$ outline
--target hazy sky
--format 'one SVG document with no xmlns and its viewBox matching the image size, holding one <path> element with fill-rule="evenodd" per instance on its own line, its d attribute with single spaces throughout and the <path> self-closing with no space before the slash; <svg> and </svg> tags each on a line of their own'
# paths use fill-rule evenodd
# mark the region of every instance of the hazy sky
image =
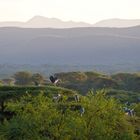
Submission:
<svg viewBox="0 0 140 140">
<path fill-rule="evenodd" d="M 82 21 L 93 23 L 103 19 L 114 18 L 136 19 L 140 19 L 140 0 L 0 0 L 0 21 L 9 21 L 13 20 L 20 21 L 25 21 L 32 17 L 36 15 L 40 15 L 42 16 L 59 18 L 63 20 L 67 20 Z"/>
</svg>

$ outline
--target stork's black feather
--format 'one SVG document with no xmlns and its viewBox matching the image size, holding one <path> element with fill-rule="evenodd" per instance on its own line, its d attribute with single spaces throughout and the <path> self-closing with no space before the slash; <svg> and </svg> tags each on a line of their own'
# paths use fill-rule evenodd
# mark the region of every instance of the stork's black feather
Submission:
<svg viewBox="0 0 140 140">
<path fill-rule="evenodd" d="M 58 82 L 58 78 L 53 76 L 50 76 L 50 81 L 53 83 L 57 83 Z"/>
</svg>

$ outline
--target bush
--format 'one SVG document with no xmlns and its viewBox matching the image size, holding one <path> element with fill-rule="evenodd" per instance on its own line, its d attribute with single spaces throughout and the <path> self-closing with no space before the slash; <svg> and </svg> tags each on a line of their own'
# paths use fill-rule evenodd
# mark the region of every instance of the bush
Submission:
<svg viewBox="0 0 140 140">
<path fill-rule="evenodd" d="M 88 96 L 82 98 L 79 103 L 67 102 L 67 100 L 60 102 L 54 102 L 49 98 L 40 93 L 38 96 L 34 96 L 30 95 L 24 96 L 18 101 L 11 101 L 7 103 L 7 111 L 15 112 L 15 116 L 9 120 L 7 120 L 1 125 L 0 130 L 0 135 L 3 139 L 8 140 L 50 140 L 104 140 L 134 140 L 135 138 L 133 131 L 133 127 L 128 123 L 124 114 L 121 110 L 121 106 L 114 99 L 106 97 L 104 91 L 100 91 L 95 94 L 92 92 L 89 93 Z M 85 108 L 85 113 L 81 116 L 79 109 L 72 109 L 72 105 L 77 105 Z M 63 104 L 63 108 L 59 106 Z"/>
</svg>

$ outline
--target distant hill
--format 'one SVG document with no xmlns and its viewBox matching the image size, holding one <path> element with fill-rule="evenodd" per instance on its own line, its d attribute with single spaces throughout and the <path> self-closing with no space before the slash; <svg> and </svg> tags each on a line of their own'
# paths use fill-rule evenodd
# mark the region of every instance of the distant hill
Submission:
<svg viewBox="0 0 140 140">
<path fill-rule="evenodd" d="M 68 28 L 85 27 L 115 27 L 119 28 L 126 27 L 130 27 L 140 25 L 140 19 L 110 19 L 102 20 L 96 23 L 92 24 L 87 23 L 83 22 L 67 21 L 63 21 L 59 19 L 55 18 L 49 18 L 41 16 L 34 16 L 34 17 L 25 22 L 14 21 L 0 22 L 0 27 L 13 27 L 30 28 Z"/>
<path fill-rule="evenodd" d="M 63 21 L 59 19 L 55 18 L 49 18 L 41 16 L 36 16 L 32 18 L 26 22 L 0 22 L 0 27 L 15 27 L 30 28 L 65 28 L 80 27 L 88 27 L 93 25 L 87 23 L 81 22 L 67 21 Z"/>
<path fill-rule="evenodd" d="M 2 64 L 6 63 L 13 64 L 52 64 L 61 65 L 65 64 L 70 65 L 98 65 L 102 64 L 102 65 L 125 64 L 139 64 L 140 56 L 139 54 L 140 50 L 140 26 L 135 27 L 127 28 L 96 28 L 92 27 L 86 28 L 59 29 L 52 29 L 44 28 L 40 29 L 34 28 L 0 28 L 0 63 Z"/>
<path fill-rule="evenodd" d="M 108 20 L 103 20 L 98 22 L 93 25 L 96 27 L 120 27 L 118 28 L 123 27 L 128 27 L 140 25 L 140 19 L 133 19 L 135 20 L 131 19 L 106 19 Z"/>
</svg>

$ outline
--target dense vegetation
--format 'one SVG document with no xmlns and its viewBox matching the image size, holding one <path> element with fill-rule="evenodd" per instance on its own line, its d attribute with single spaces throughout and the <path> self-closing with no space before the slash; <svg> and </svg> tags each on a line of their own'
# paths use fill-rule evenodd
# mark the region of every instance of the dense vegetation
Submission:
<svg viewBox="0 0 140 140">
<path fill-rule="evenodd" d="M 55 75 L 61 79 L 61 82 L 58 84 L 61 86 L 67 88 L 73 89 L 79 91 L 80 94 L 86 95 L 87 92 L 91 89 L 97 90 L 102 89 L 108 89 L 108 93 L 113 96 L 120 99 L 120 100 L 124 102 L 126 101 L 135 102 L 139 102 L 140 100 L 140 74 L 138 73 L 132 73 L 134 74 L 128 73 L 120 73 L 112 75 L 106 75 L 101 73 L 93 72 L 71 72 L 67 73 L 58 73 Z"/>
<path fill-rule="evenodd" d="M 34 74 L 26 72 L 19 72 L 14 75 L 16 86 L 12 84 L 9 84 L 12 80 L 5 79 L 4 81 L 8 82 L 8 86 L 3 86 L 3 80 L 1 82 L 0 91 L 0 140 L 70 140 L 103 140 L 101 139 L 110 140 L 140 140 L 140 102 L 139 98 L 140 86 L 139 88 L 140 79 L 139 74 L 117 74 L 110 76 L 94 72 L 85 72 L 59 73 L 55 75 L 60 79 L 58 86 L 53 86 L 41 75 L 37 73 Z M 126 115 L 124 111 L 124 107 L 134 109 L 134 116 Z M 80 100 L 74 99 L 77 94 Z M 56 99 L 59 94 L 61 98 Z"/>
<path fill-rule="evenodd" d="M 43 92 L 35 96 L 30 94 L 22 96 L 18 99 L 14 99 L 10 100 L 6 103 L 5 113 L 9 113 L 9 117 L 5 116 L 5 119 L 1 121 L 0 134 L 0 138 L 3 140 L 22 140 L 20 139 L 27 140 L 48 140 L 46 139 L 59 140 L 67 139 L 74 140 L 87 140 L 91 139 L 100 140 L 104 139 L 109 140 L 133 140 L 138 139 L 138 135 L 135 134 L 135 127 L 126 119 L 131 119 L 126 117 L 123 111 L 121 104 L 117 103 L 113 98 L 107 98 L 104 91 L 100 91 L 95 94 L 93 92 L 89 92 L 87 96 L 81 97 L 79 102 L 74 101 L 69 101 L 68 98 L 72 95 L 63 95 L 63 99 L 60 101 L 53 101 L 51 97 L 46 96 Z M 84 107 L 85 111 L 82 115 L 80 108 Z"/>
</svg>

